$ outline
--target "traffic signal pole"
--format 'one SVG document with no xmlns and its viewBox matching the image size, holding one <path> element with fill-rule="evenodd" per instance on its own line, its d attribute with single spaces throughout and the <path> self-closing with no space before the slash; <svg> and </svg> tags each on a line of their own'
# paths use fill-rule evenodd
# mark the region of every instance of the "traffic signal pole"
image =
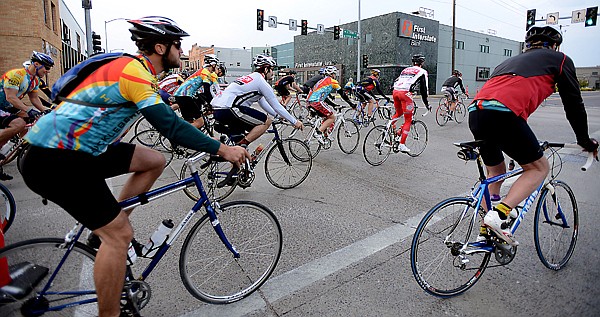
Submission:
<svg viewBox="0 0 600 317">
<path fill-rule="evenodd" d="M 82 0 L 82 7 L 84 8 L 85 18 L 86 35 L 87 51 L 88 57 L 92 55 L 93 51 L 92 50 L 92 39 L 91 22 L 91 18 L 90 11 L 92 7 L 91 0 Z"/>
<path fill-rule="evenodd" d="M 356 78 L 357 82 L 361 82 L 361 17 L 360 10 L 361 12 L 360 0 L 358 0 L 358 18 L 357 25 L 358 23 L 357 29 L 358 33 L 357 42 L 357 73 Z"/>
</svg>

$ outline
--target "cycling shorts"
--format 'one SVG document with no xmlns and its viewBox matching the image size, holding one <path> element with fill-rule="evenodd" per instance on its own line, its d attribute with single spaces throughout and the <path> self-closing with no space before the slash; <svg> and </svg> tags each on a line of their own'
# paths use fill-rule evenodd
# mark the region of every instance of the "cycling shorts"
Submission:
<svg viewBox="0 0 600 317">
<path fill-rule="evenodd" d="M 457 95 L 456 91 L 453 87 L 445 86 L 443 87 L 442 88 L 442 93 L 443 91 L 444 95 L 449 96 L 451 97 L 451 101 L 456 101 L 457 99 Z"/>
<path fill-rule="evenodd" d="M 203 104 L 202 100 L 188 96 L 174 96 L 176 101 L 175 101 L 179 106 L 183 119 L 189 122 L 191 122 L 197 119 L 202 117 L 203 113 Z"/>
<path fill-rule="evenodd" d="M 487 109 L 477 109 L 469 113 L 469 127 L 473 135 L 475 140 L 481 140 L 485 141 L 480 150 L 480 153 L 484 162 L 488 166 L 494 166 L 504 162 L 504 157 L 503 152 L 513 159 L 521 165 L 532 163 L 543 156 L 543 152 L 535 135 L 527 123 L 524 119 L 516 115 L 511 111 L 507 112 Z"/>
<path fill-rule="evenodd" d="M 234 107 L 227 109 L 215 109 L 213 116 L 218 123 L 219 126 L 224 127 L 224 130 L 216 132 L 225 133 L 231 135 L 244 135 L 255 127 L 264 124 L 267 120 L 267 115 L 259 110 L 249 107 Z M 218 129 L 216 125 L 214 129 Z"/>
<path fill-rule="evenodd" d="M 310 108 L 308 109 L 312 109 L 321 117 L 329 117 L 334 112 L 323 102 L 310 102 L 308 106 Z"/>
<path fill-rule="evenodd" d="M 275 86 L 275 89 L 280 96 L 285 97 L 290 96 L 290 93 L 286 86 Z"/>
<path fill-rule="evenodd" d="M 0 129 L 4 129 L 8 127 L 13 120 L 20 118 L 18 115 L 10 114 L 11 115 L 4 116 L 0 116 Z"/>
<path fill-rule="evenodd" d="M 81 151 L 47 148 L 32 146 L 24 158 L 22 176 L 27 186 L 36 193 L 60 206 L 78 221 L 91 230 L 98 229 L 112 222 L 121 212 L 121 208 L 105 181 L 108 178 L 128 173 L 136 145 L 125 143 L 119 143 L 114 145 L 110 145 L 105 152 L 97 156 Z"/>
<path fill-rule="evenodd" d="M 369 91 L 365 90 L 357 90 L 356 93 L 356 95 L 359 101 L 362 102 L 368 102 L 375 99 L 374 97 Z"/>
</svg>

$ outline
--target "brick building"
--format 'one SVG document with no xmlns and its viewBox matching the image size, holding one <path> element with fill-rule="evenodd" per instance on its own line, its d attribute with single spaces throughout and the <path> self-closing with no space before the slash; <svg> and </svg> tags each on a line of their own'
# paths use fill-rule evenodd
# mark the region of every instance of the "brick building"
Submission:
<svg viewBox="0 0 600 317">
<path fill-rule="evenodd" d="M 198 44 L 193 44 L 191 49 L 189 52 L 189 67 L 192 72 L 196 71 L 202 68 L 204 64 L 204 56 L 208 54 L 215 54 L 215 50 L 214 46 L 206 47 L 198 46 Z"/>
<path fill-rule="evenodd" d="M 61 74 L 61 52 L 62 48 L 59 0 L 13 0 L 11 1 L 0 1 L 0 9 L 3 19 L 0 31 L 0 74 L 4 74 L 8 70 L 21 67 L 22 63 L 30 58 L 32 51 L 44 52 L 53 58 L 57 67 L 45 78 L 47 82 L 52 83 L 56 81 Z"/>
</svg>

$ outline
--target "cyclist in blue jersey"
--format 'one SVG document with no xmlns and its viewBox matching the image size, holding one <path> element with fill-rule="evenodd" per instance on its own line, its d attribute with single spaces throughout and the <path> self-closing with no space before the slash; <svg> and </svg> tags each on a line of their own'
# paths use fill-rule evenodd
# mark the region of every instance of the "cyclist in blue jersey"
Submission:
<svg viewBox="0 0 600 317">
<path fill-rule="evenodd" d="M 229 147 L 211 138 L 180 118 L 162 100 L 158 93 L 157 75 L 165 69 L 180 67 L 181 39 L 189 35 L 168 18 L 154 16 L 127 21 L 133 26 L 129 29 L 140 53 L 134 58 L 125 56 L 114 60 L 100 67 L 85 78 L 67 97 L 73 100 L 106 106 L 101 108 L 82 105 L 66 101 L 59 104 L 55 110 L 39 119 L 25 138 L 32 145 L 23 162 L 23 180 L 35 192 L 60 206 L 100 238 L 102 242 L 98 249 L 94 270 L 94 279 L 98 300 L 99 316 L 117 316 L 121 313 L 120 302 L 125 275 L 128 247 L 133 237 L 133 230 L 128 217 L 131 211 L 123 212 L 117 201 L 138 195 L 148 190 L 162 173 L 165 165 L 164 156 L 156 150 L 123 142 L 115 143 L 141 114 L 163 135 L 180 145 L 196 150 L 220 155 L 225 159 L 238 165 L 251 156 L 243 147 Z M 131 172 L 117 200 L 106 183 L 105 179 Z"/>
</svg>

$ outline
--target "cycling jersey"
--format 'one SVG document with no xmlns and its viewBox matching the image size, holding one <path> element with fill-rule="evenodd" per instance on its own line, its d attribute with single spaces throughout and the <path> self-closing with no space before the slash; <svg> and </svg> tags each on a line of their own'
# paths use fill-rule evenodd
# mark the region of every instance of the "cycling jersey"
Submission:
<svg viewBox="0 0 600 317">
<path fill-rule="evenodd" d="M 5 89 L 13 89 L 17 90 L 17 96 L 19 99 L 23 99 L 25 95 L 31 92 L 37 92 L 39 85 L 39 78 L 32 74 L 30 74 L 26 68 L 20 68 L 11 70 L 5 73 L 0 81 L 0 109 L 8 109 L 13 107 L 8 101 L 6 97 Z"/>
<path fill-rule="evenodd" d="M 273 90 L 261 74 L 255 71 L 251 74 L 238 78 L 232 83 L 219 95 L 212 99 L 211 104 L 214 110 L 225 109 L 229 109 L 233 107 L 250 107 L 254 102 L 258 102 L 259 106 L 273 116 L 279 115 L 294 125 L 297 121 L 279 102 L 276 97 Z"/>
<path fill-rule="evenodd" d="M 303 84 L 304 88 L 304 93 L 308 93 L 310 89 L 312 89 L 315 84 L 319 81 L 325 77 L 326 76 L 322 74 L 318 74 L 312 77 Z"/>
<path fill-rule="evenodd" d="M 340 90 L 341 86 L 339 85 L 338 81 L 328 76 L 325 77 L 315 84 L 310 94 L 308 95 L 307 100 L 310 102 L 320 102 L 325 100 L 332 91 L 336 91 Z"/>
<path fill-rule="evenodd" d="M 452 76 L 445 80 L 445 81 L 442 85 L 442 87 L 451 87 L 455 89 L 456 91 L 456 88 L 460 88 L 463 93 L 466 93 L 466 91 L 463 85 L 462 79 L 460 77 L 454 76 Z"/>
<path fill-rule="evenodd" d="M 158 86 L 153 66 L 145 56 L 139 55 L 138 60 L 127 57 L 119 58 L 102 66 L 82 81 L 66 98 L 73 99 L 100 105 L 111 105 L 126 104 L 130 106 L 101 108 L 86 106 L 63 101 L 55 110 L 39 119 L 24 139 L 38 147 L 64 149 L 87 152 L 93 155 L 99 155 L 105 152 L 108 146 L 118 140 L 121 136 L 139 117 L 141 112 L 160 133 L 186 147 L 216 153 L 220 145 L 219 142 L 211 139 L 178 117 L 162 100 L 157 92 Z"/>
<path fill-rule="evenodd" d="M 169 94 L 169 95 L 173 95 L 174 93 L 184 81 L 182 77 L 178 74 L 171 74 L 159 82 L 159 88 L 163 90 Z"/>
<path fill-rule="evenodd" d="M 286 87 L 286 86 L 291 84 L 295 81 L 294 76 L 289 75 L 281 78 L 276 82 L 274 86 L 277 87 Z"/>
<path fill-rule="evenodd" d="M 201 95 L 209 103 L 213 98 L 221 93 L 220 87 L 218 81 L 218 77 L 215 73 L 211 72 L 206 68 L 197 71 L 185 80 L 178 88 L 173 95 L 178 96 L 193 96 L 197 93 Z"/>
<path fill-rule="evenodd" d="M 420 88 L 420 93 L 422 97 L 424 103 L 427 107 L 429 105 L 427 97 L 428 97 L 428 72 L 424 69 L 418 66 L 412 66 L 404 69 L 394 83 L 394 90 L 404 91 L 409 92 L 414 92 L 416 89 L 416 85 L 419 84 Z"/>
</svg>

